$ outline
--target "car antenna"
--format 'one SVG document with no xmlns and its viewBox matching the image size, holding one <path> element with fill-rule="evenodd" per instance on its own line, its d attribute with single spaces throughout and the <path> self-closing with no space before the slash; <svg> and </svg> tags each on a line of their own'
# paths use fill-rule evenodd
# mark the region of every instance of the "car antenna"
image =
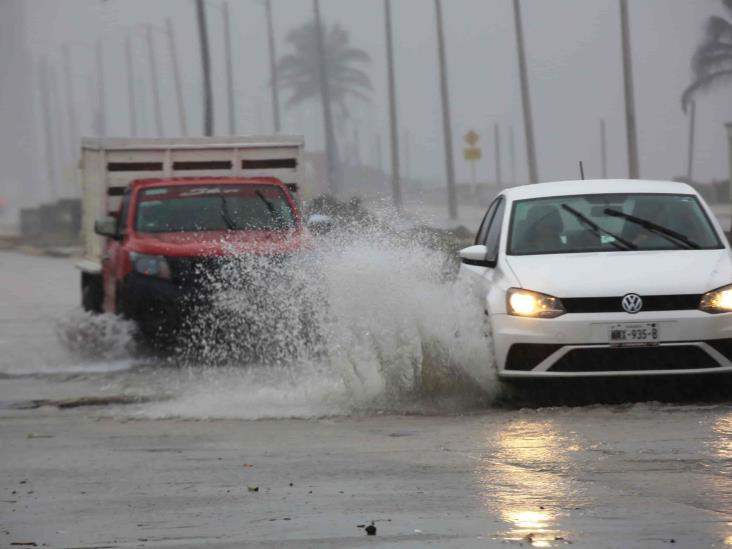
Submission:
<svg viewBox="0 0 732 549">
<path fill-rule="evenodd" d="M 583 164 L 583 161 L 580 160 L 579 163 L 580 174 L 581 176 L 581 180 L 585 180 Z"/>
</svg>

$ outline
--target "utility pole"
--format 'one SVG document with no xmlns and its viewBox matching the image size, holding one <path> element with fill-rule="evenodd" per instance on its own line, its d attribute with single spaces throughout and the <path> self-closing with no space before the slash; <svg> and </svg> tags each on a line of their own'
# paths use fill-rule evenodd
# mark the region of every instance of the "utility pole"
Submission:
<svg viewBox="0 0 732 549">
<path fill-rule="evenodd" d="M 500 131 L 499 125 L 496 123 L 494 127 L 495 165 L 496 181 L 496 185 L 498 189 L 502 187 L 501 159 Z"/>
<path fill-rule="evenodd" d="M 405 175 L 405 180 L 408 185 L 412 177 L 411 162 L 411 136 L 409 130 L 404 130 L 404 161 L 405 167 L 404 171 Z"/>
<path fill-rule="evenodd" d="M 509 154 L 511 166 L 511 185 L 515 186 L 517 181 L 516 174 L 516 164 L 515 147 L 514 130 L 512 126 L 509 129 Z"/>
<path fill-rule="evenodd" d="M 49 65 L 49 89 L 51 118 L 56 122 L 53 125 L 54 132 L 52 137 L 56 142 L 54 149 L 56 151 L 54 167 L 56 174 L 57 189 L 60 195 L 65 195 L 66 173 L 66 163 L 67 159 L 64 150 L 65 133 L 62 125 L 63 121 L 62 113 L 63 109 L 59 91 L 57 71 L 53 65 Z"/>
<path fill-rule="evenodd" d="M 361 156 L 361 141 L 359 128 L 357 124 L 354 124 L 353 132 L 354 148 L 354 165 L 358 166 L 362 165 Z"/>
<path fill-rule="evenodd" d="M 213 104 L 211 78 L 210 55 L 205 10 L 204 0 L 196 0 L 196 7 L 201 56 L 203 86 L 204 135 L 209 136 L 213 135 Z"/>
<path fill-rule="evenodd" d="M 397 211 L 402 211 L 402 200 L 400 173 L 399 142 L 396 100 L 392 29 L 391 8 L 390 0 L 384 0 L 385 23 L 387 55 L 388 94 L 389 100 L 390 127 L 392 184 L 393 204 Z"/>
<path fill-rule="evenodd" d="M 382 139 L 381 134 L 377 132 L 374 143 L 375 159 L 376 165 L 378 169 L 380 175 L 384 174 L 383 156 L 382 145 Z"/>
<path fill-rule="evenodd" d="M 513 0 L 514 17 L 517 46 L 522 103 L 524 119 L 524 125 L 529 173 L 529 177 L 530 183 L 536 183 L 539 181 L 533 125 L 533 121 L 525 51 L 524 39 L 520 5 L 518 0 Z"/>
<path fill-rule="evenodd" d="M 229 3 L 224 1 L 222 9 L 225 49 L 226 76 L 227 88 L 227 101 L 229 118 L 228 123 L 229 135 L 236 135 L 235 110 L 234 93 L 231 34 L 229 10 Z"/>
<path fill-rule="evenodd" d="M 624 85 L 625 105 L 627 140 L 629 175 L 630 179 L 638 179 L 640 175 L 637 137 L 632 62 L 630 35 L 628 16 L 628 5 L 627 0 L 620 0 L 622 50 Z"/>
<path fill-rule="evenodd" d="M 687 176 L 687 182 L 690 183 L 693 181 L 693 161 L 694 153 L 695 131 L 695 101 L 691 99 L 690 104 L 689 136 L 688 153 Z"/>
<path fill-rule="evenodd" d="M 313 4 L 316 34 L 316 39 L 319 59 L 318 66 L 319 76 L 321 91 L 321 100 L 323 112 L 326 147 L 326 157 L 329 187 L 330 193 L 337 196 L 340 185 L 336 145 L 333 125 L 330 94 L 330 87 L 329 78 L 327 72 L 327 66 L 324 35 L 319 0 L 313 0 Z"/>
<path fill-rule="evenodd" d="M 137 115 L 135 89 L 135 78 L 133 64 L 132 46 L 130 37 L 128 35 L 125 39 L 125 52 L 127 76 L 128 98 L 130 122 L 130 135 L 133 137 L 137 137 L 138 133 L 137 120 Z"/>
<path fill-rule="evenodd" d="M 97 84 L 98 109 L 96 122 L 97 128 L 97 133 L 99 137 L 106 137 L 106 107 L 105 96 L 104 73 L 103 48 L 101 39 L 98 39 L 96 45 L 96 62 Z"/>
<path fill-rule="evenodd" d="M 53 140 L 53 131 L 49 93 L 50 82 L 49 82 L 47 61 L 44 57 L 38 64 L 40 88 L 41 108 L 42 113 L 45 143 L 46 161 L 46 166 L 50 195 L 52 199 L 57 198 L 57 194 L 55 176 L 55 154 Z"/>
<path fill-rule="evenodd" d="M 601 162 L 602 178 L 605 179 L 607 178 L 607 150 L 606 131 L 605 120 L 601 118 L 600 123 L 600 133 L 601 155 Z"/>
<path fill-rule="evenodd" d="M 68 44 L 63 46 L 63 51 L 67 107 L 66 108 L 69 121 L 69 133 L 71 153 L 71 157 L 75 158 L 78 153 L 78 132 L 76 118 L 76 108 L 75 97 L 73 81 L 71 57 Z"/>
<path fill-rule="evenodd" d="M 170 16 L 166 20 L 166 31 L 171 58 L 171 63 L 173 74 L 179 120 L 180 130 L 182 136 L 188 136 L 187 120 L 180 73 L 173 25 Z"/>
<path fill-rule="evenodd" d="M 448 209 L 450 220 L 456 220 L 458 214 L 455 184 L 454 161 L 453 155 L 451 121 L 450 114 L 448 81 L 446 56 L 445 52 L 443 24 L 441 4 L 441 0 L 435 0 L 435 8 L 436 12 L 439 68 L 442 109 L 443 127 L 448 197 Z"/>
<path fill-rule="evenodd" d="M 276 63 L 276 48 L 271 0 L 265 0 L 266 16 L 267 22 L 268 42 L 270 67 L 271 89 L 271 98 L 273 113 L 273 124 L 275 133 L 281 132 L 281 124 L 279 104 L 279 94 L 278 79 Z"/>
<path fill-rule="evenodd" d="M 156 135 L 160 137 L 164 135 L 161 108 L 161 102 L 159 86 L 159 78 L 154 47 L 154 42 L 152 26 L 146 23 L 146 35 L 148 50 L 149 65 L 153 100 L 154 115 L 156 131 Z"/>
</svg>

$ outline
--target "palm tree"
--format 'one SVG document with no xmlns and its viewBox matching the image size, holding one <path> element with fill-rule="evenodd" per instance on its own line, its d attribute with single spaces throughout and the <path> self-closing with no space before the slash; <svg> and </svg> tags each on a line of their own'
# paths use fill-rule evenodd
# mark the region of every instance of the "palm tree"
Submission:
<svg viewBox="0 0 732 549">
<path fill-rule="evenodd" d="M 363 68 L 370 63 L 370 56 L 362 50 L 350 46 L 349 33 L 340 25 L 324 26 L 315 19 L 290 31 L 285 40 L 291 46 L 292 52 L 281 57 L 278 62 L 277 69 L 281 86 L 290 90 L 291 94 L 285 106 L 291 107 L 310 100 L 322 101 L 326 140 L 326 150 L 329 160 L 329 174 L 331 190 L 336 191 L 338 172 L 338 153 L 329 112 L 331 107 L 336 108 L 336 114 L 341 126 L 349 117 L 348 100 L 352 98 L 368 100 L 372 89 L 370 77 Z"/>
<path fill-rule="evenodd" d="M 732 21 L 719 16 L 711 16 L 708 21 L 704 38 L 694 54 L 692 60 L 692 68 L 694 76 L 694 81 L 682 94 L 682 107 L 685 112 L 692 97 L 698 91 L 702 91 L 719 84 L 726 80 L 732 79 Z M 722 0 L 723 3 L 732 16 L 732 0 Z"/>
</svg>

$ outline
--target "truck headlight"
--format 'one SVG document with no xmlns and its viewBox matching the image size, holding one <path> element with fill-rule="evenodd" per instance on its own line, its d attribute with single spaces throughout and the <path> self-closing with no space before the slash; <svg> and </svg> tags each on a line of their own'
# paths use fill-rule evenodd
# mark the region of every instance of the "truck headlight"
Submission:
<svg viewBox="0 0 732 549">
<path fill-rule="evenodd" d="M 732 312 L 732 284 L 706 293 L 702 296 L 699 308 L 703 311 L 713 314 Z"/>
<path fill-rule="evenodd" d="M 130 252 L 130 259 L 133 271 L 146 276 L 151 276 L 164 279 L 171 279 L 171 273 L 167 260 L 162 256 L 149 255 L 135 252 Z"/>
<path fill-rule="evenodd" d="M 567 313 L 559 298 L 533 291 L 515 288 L 510 288 L 507 293 L 507 310 L 510 315 L 525 317 L 542 318 L 554 318 Z"/>
</svg>

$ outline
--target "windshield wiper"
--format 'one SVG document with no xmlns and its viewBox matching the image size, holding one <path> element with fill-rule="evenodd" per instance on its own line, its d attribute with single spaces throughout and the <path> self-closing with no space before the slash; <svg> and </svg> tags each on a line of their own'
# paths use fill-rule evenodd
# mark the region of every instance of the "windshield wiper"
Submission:
<svg viewBox="0 0 732 549">
<path fill-rule="evenodd" d="M 606 215 L 623 218 L 663 237 L 676 244 L 682 243 L 688 248 L 699 249 L 700 245 L 686 236 L 673 230 L 645 219 L 634 216 L 614 209 L 607 208 L 603 211 Z"/>
<path fill-rule="evenodd" d="M 609 243 L 619 250 L 627 251 L 630 250 L 637 250 L 638 246 L 601 227 L 592 221 L 580 212 L 571 207 L 566 204 L 562 204 L 561 207 L 573 215 L 594 234 L 601 237 L 603 233 L 613 238 Z M 620 242 L 622 246 L 618 244 Z"/>
<path fill-rule="evenodd" d="M 220 190 L 221 208 L 221 214 L 223 219 L 229 230 L 238 230 L 238 227 L 231 217 L 228 207 L 228 203 L 226 198 L 222 190 Z"/>
<path fill-rule="evenodd" d="M 276 215 L 276 210 L 274 206 L 264 195 L 260 190 L 256 190 L 255 193 L 266 206 L 270 213 L 274 215 Z"/>
</svg>

